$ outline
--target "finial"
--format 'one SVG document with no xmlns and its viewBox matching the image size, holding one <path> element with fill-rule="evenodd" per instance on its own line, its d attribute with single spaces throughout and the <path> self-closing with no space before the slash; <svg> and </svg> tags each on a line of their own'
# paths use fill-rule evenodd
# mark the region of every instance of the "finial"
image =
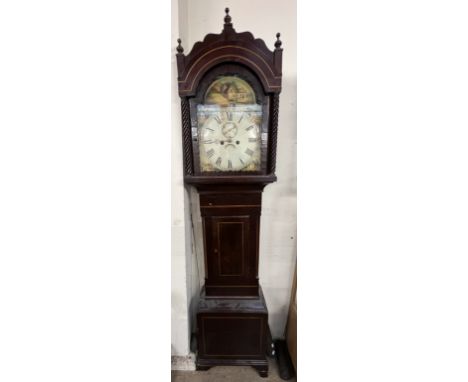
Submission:
<svg viewBox="0 0 468 382">
<path fill-rule="evenodd" d="M 177 48 L 176 48 L 178 53 L 181 54 L 182 54 L 184 50 L 181 44 L 181 40 L 179 37 L 177 40 L 178 44 Z"/>
<path fill-rule="evenodd" d="M 229 8 L 225 8 L 225 11 L 226 15 L 224 19 L 225 25 L 232 25 L 231 22 L 232 19 L 230 15 L 229 14 Z"/>
<path fill-rule="evenodd" d="M 276 49 L 280 49 L 281 45 L 282 45 L 282 41 L 278 38 L 280 38 L 280 35 L 279 31 L 276 35 L 277 39 L 275 43 L 275 45 L 274 43 Z"/>
</svg>

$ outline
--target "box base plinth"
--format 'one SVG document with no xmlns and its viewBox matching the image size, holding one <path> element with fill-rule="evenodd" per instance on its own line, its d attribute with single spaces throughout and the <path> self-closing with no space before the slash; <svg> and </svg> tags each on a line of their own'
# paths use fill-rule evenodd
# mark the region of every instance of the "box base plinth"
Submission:
<svg viewBox="0 0 468 382">
<path fill-rule="evenodd" d="M 228 298 L 207 298 L 203 290 L 201 294 L 197 312 L 197 336 L 198 348 L 196 364 L 198 370 L 206 370 L 214 366 L 251 366 L 255 368 L 261 377 L 268 377 L 267 345 L 268 325 L 268 312 L 261 288 L 259 288 L 259 296 L 252 298 L 236 298 L 232 296 Z"/>
<path fill-rule="evenodd" d="M 250 366 L 257 370 L 258 374 L 262 377 L 268 377 L 268 362 L 266 359 L 262 361 L 260 360 L 240 360 L 218 359 L 203 359 L 197 358 L 196 367 L 196 371 L 204 371 L 208 370 L 212 367 L 219 366 Z"/>
</svg>

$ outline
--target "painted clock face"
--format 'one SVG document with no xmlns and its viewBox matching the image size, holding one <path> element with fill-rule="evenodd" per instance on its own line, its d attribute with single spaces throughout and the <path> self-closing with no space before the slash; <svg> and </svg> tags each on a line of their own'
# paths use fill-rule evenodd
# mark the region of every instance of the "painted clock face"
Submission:
<svg viewBox="0 0 468 382">
<path fill-rule="evenodd" d="M 255 94 L 249 84 L 241 78 L 232 76 L 219 77 L 206 91 L 205 103 L 197 105 L 198 131 L 200 159 L 200 167 L 203 172 L 218 171 L 228 172 L 233 171 L 260 171 L 261 126 L 262 118 L 262 106 L 255 103 Z"/>
</svg>

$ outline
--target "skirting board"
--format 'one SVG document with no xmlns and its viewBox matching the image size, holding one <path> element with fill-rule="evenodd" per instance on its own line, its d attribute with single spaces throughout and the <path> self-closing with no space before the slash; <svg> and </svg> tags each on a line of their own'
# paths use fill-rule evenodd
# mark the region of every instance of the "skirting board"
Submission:
<svg viewBox="0 0 468 382">
<path fill-rule="evenodd" d="M 193 353 L 188 354 L 190 355 L 184 356 L 171 356 L 171 370 L 186 370 L 191 371 L 196 370 L 195 361 L 195 354 Z"/>
</svg>

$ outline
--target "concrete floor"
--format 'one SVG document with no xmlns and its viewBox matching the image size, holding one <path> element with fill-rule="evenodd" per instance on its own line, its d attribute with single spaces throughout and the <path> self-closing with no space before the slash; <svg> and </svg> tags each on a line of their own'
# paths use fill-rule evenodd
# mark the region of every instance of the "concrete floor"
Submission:
<svg viewBox="0 0 468 382">
<path fill-rule="evenodd" d="M 256 370 L 251 367 L 235 366 L 219 366 L 211 368 L 207 371 L 171 371 L 171 381 L 174 382 L 257 382 L 283 382 L 278 373 L 278 367 L 275 359 L 269 359 L 269 374 L 267 378 L 263 378 L 259 376 Z M 295 377 L 287 381 L 290 382 L 297 382 Z"/>
</svg>

